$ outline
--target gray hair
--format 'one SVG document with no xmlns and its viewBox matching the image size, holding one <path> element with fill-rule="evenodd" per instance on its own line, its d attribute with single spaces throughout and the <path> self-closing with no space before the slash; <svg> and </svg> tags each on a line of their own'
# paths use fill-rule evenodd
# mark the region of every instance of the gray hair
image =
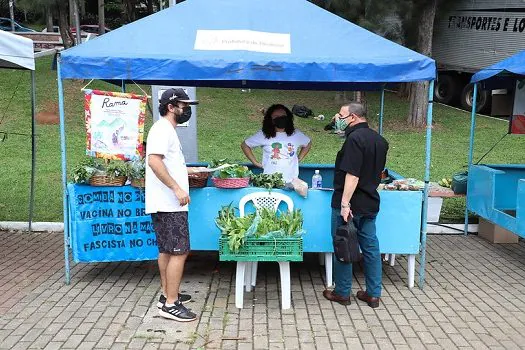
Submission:
<svg viewBox="0 0 525 350">
<path fill-rule="evenodd" d="M 367 111 L 366 106 L 363 104 L 359 102 L 351 102 L 342 106 L 347 108 L 349 112 L 349 114 L 354 114 L 362 118 L 366 119 Z"/>
</svg>

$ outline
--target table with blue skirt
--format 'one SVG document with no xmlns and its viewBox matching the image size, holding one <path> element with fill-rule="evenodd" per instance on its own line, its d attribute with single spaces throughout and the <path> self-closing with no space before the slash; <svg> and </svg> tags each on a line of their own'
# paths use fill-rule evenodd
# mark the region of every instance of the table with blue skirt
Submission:
<svg viewBox="0 0 525 350">
<path fill-rule="evenodd" d="M 144 200 L 145 190 L 129 186 L 115 187 L 95 187 L 87 185 L 68 184 L 69 219 L 69 241 L 75 263 L 154 260 L 158 255 L 155 235 L 150 216 L 145 213 Z M 380 191 L 381 207 L 376 221 L 378 238 L 381 252 L 389 255 L 400 254 L 408 255 L 408 284 L 411 288 L 414 284 L 415 256 L 419 253 L 420 245 L 421 213 L 423 195 L 421 191 Z M 215 223 L 215 219 L 222 206 L 232 203 L 236 208 L 241 198 L 248 194 L 258 191 L 269 191 L 263 188 L 251 187 L 239 189 L 223 189 L 214 187 L 190 188 L 191 203 L 189 209 L 190 245 L 192 251 L 218 251 L 218 243 L 220 232 Z M 292 199 L 295 207 L 303 212 L 304 220 L 303 252 L 308 253 L 321 253 L 321 262 L 325 264 L 327 285 L 332 285 L 332 256 L 333 250 L 331 232 L 331 199 L 333 191 L 329 189 L 309 190 L 306 199 L 292 191 L 272 189 L 272 191 L 286 194 Z M 331 181 L 330 174 L 325 171 L 324 177 Z M 305 177 L 310 175 L 308 170 Z"/>
</svg>

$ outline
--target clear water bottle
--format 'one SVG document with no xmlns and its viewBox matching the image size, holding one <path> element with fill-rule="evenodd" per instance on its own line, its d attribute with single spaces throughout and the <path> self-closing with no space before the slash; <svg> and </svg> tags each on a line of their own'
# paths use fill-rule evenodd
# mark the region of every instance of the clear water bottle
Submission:
<svg viewBox="0 0 525 350">
<path fill-rule="evenodd" d="M 323 187 L 322 182 L 322 177 L 319 170 L 315 170 L 315 172 L 313 176 L 312 177 L 312 189 L 318 189 Z"/>
</svg>

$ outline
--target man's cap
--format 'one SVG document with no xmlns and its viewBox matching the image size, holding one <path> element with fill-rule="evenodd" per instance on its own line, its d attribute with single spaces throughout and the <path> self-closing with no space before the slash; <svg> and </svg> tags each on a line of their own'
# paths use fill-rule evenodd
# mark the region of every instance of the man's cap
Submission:
<svg viewBox="0 0 525 350">
<path fill-rule="evenodd" d="M 198 100 L 194 100 L 190 99 L 186 92 L 181 88 L 172 88 L 163 92 L 159 101 L 160 105 L 166 105 L 170 103 L 174 104 L 178 101 L 187 103 L 191 105 L 195 105 L 198 104 Z"/>
</svg>

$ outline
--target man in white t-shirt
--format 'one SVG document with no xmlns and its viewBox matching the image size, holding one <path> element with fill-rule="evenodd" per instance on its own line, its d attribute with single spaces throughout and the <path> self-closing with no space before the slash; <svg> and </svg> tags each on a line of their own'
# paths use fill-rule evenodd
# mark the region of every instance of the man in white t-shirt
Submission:
<svg viewBox="0 0 525 350">
<path fill-rule="evenodd" d="M 191 296 L 178 293 L 186 259 L 190 250 L 189 240 L 188 205 L 190 201 L 189 192 L 188 171 L 178 136 L 175 130 L 176 126 L 189 120 L 191 116 L 191 109 L 190 104 L 197 104 L 198 101 L 190 99 L 183 89 L 168 89 L 162 95 L 159 102 L 159 112 L 162 117 L 153 125 L 148 134 L 146 151 L 145 204 L 146 213 L 151 214 L 159 251 L 158 263 L 161 277 L 162 292 L 157 305 L 160 310 L 159 314 L 163 317 L 183 322 L 196 320 L 196 315 L 182 304 L 191 300 Z"/>
</svg>

